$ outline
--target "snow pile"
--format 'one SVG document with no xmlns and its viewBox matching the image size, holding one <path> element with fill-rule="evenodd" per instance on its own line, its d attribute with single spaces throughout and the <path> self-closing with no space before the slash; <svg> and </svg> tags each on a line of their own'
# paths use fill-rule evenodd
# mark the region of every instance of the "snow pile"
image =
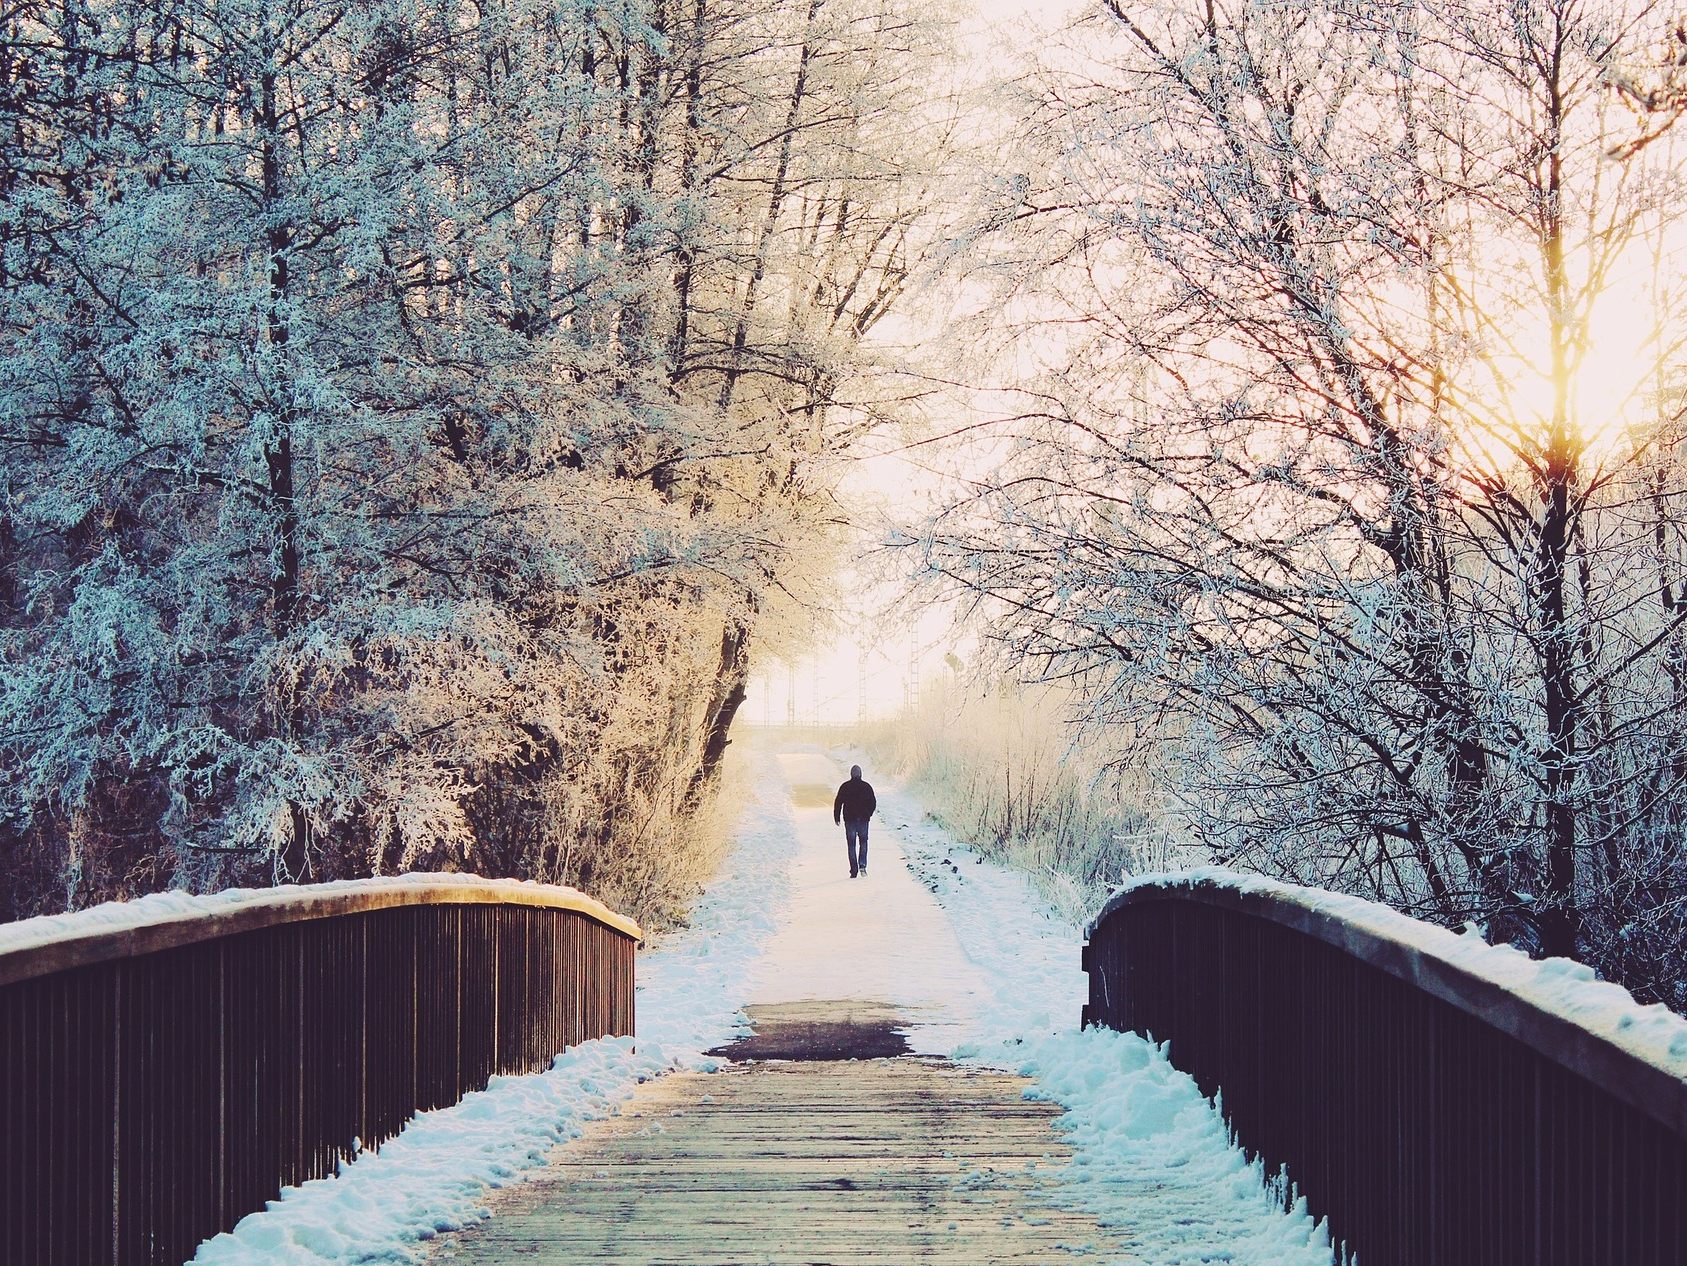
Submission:
<svg viewBox="0 0 1687 1266">
<path fill-rule="evenodd" d="M 739 1004 L 754 964 L 784 904 L 793 837 L 787 792 L 770 760 L 758 767 L 756 792 L 722 875 L 695 908 L 692 924 L 638 959 L 638 1037 L 589 1041 L 558 1056 L 547 1072 L 500 1078 L 451 1107 L 418 1114 L 397 1137 L 343 1167 L 337 1175 L 286 1190 L 265 1209 L 202 1245 L 194 1261 L 205 1266 L 348 1266 L 352 1263 L 407 1263 L 419 1260 L 427 1240 L 486 1218 L 482 1194 L 542 1164 L 552 1147 L 580 1135 L 588 1123 L 610 1113 L 642 1082 L 678 1068 L 709 1069 L 718 1064 L 701 1052 L 734 1036 L 744 1026 Z"/>
<path fill-rule="evenodd" d="M 1282 1179 L 1269 1179 L 1258 1161 L 1249 1161 L 1231 1141 L 1219 1112 L 1188 1075 L 1172 1067 L 1164 1051 L 1133 1034 L 1097 1029 L 1070 1031 L 1030 1043 L 1017 1068 L 1038 1081 L 1033 1097 L 1052 1099 L 1066 1109 L 1059 1121 L 1075 1152 L 1060 1176 L 1063 1198 L 1114 1226 L 1126 1247 L 1154 1266 L 1190 1266 L 1221 1261 L 1254 1266 L 1332 1266 L 1334 1254 L 1325 1225 L 1311 1218 L 1303 1198 L 1295 1198 L 1286 1212 Z"/>
<path fill-rule="evenodd" d="M 418 1114 L 399 1135 L 374 1152 L 363 1153 L 333 1176 L 287 1189 L 262 1212 L 246 1216 L 230 1231 L 204 1243 L 193 1260 L 206 1266 L 323 1266 L 355 1263 L 404 1263 L 419 1260 L 423 1244 L 438 1234 L 472 1224 L 486 1215 L 480 1201 L 485 1187 L 500 1185 L 541 1164 L 551 1147 L 578 1136 L 586 1126 L 631 1094 L 636 1085 L 679 1064 L 684 1056 L 640 1040 L 613 1038 L 587 1042 L 558 1056 L 550 1070 L 531 1076 L 494 1078 L 489 1087 L 448 1108 Z"/>
<path fill-rule="evenodd" d="M 1514 947 L 1488 945 L 1477 935 L 1461 934 L 1410 917 L 1385 905 L 1352 896 L 1286 883 L 1217 866 L 1132 877 L 1104 907 L 1097 921 L 1134 890 L 1150 886 L 1220 887 L 1246 894 L 1262 895 L 1330 916 L 1387 940 L 1411 947 L 1497 985 L 1540 1010 L 1562 1018 L 1678 1078 L 1687 1079 L 1687 1018 L 1660 1004 L 1642 1005 L 1622 986 L 1599 980 L 1592 967 L 1566 958 L 1532 959 Z"/>
<path fill-rule="evenodd" d="M 61 915 L 40 916 L 0 925 L 0 953 L 34 948 L 43 944 L 155 926 L 248 908 L 275 905 L 303 898 L 328 898 L 352 895 L 371 887 L 390 888 L 472 887 L 545 893 L 569 897 L 608 913 L 607 908 L 574 889 L 513 879 L 492 879 L 456 873 L 413 872 L 396 876 L 303 885 L 283 885 L 260 889 L 234 888 L 204 895 L 170 890 L 123 901 L 112 901 Z"/>
<path fill-rule="evenodd" d="M 986 1004 L 976 1013 L 974 1039 L 960 1048 L 962 1055 L 974 1054 L 978 1045 L 1077 1028 L 1088 987 L 1079 957 L 1080 930 L 1054 915 L 1026 873 L 983 859 L 928 817 L 916 795 L 887 779 L 876 785 L 881 819 L 895 827 L 911 873 L 938 899 L 966 955 L 992 984 Z"/>
<path fill-rule="evenodd" d="M 1027 876 L 982 858 L 927 818 L 916 798 L 887 780 L 878 797 L 886 823 L 897 827 L 910 867 L 943 906 L 966 953 L 997 985 L 972 1037 L 953 1051 L 957 1058 L 1015 1070 L 1037 1082 L 1031 1093 L 1066 1109 L 1059 1122 L 1074 1149 L 1073 1160 L 1052 1177 L 1056 1198 L 1096 1214 L 1118 1237 L 1115 1245 L 1156 1266 L 1185 1266 L 1220 1261 L 1257 1266 L 1330 1266 L 1335 1256 L 1326 1231 L 1297 1199 L 1285 1213 L 1284 1186 L 1232 1145 L 1219 1111 L 1158 1047 L 1133 1034 L 1078 1028 L 1088 980 L 1078 964 L 1082 929 L 1053 916 Z"/>
</svg>

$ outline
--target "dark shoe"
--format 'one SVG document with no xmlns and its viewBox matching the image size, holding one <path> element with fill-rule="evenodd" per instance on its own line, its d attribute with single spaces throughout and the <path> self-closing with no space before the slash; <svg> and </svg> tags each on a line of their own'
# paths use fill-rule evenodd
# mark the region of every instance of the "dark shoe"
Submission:
<svg viewBox="0 0 1687 1266">
<path fill-rule="evenodd" d="M 854 871 L 851 871 L 849 877 L 853 879 L 857 877 L 858 872 Z"/>
</svg>

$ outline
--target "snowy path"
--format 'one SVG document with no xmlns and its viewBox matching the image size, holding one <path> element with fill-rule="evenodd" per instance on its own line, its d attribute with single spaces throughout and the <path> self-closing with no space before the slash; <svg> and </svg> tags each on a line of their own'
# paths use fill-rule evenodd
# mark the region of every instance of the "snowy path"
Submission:
<svg viewBox="0 0 1687 1266">
<path fill-rule="evenodd" d="M 424 1261 L 662 1261 L 680 1263 L 1077 1260 L 1055 1244 L 1070 1244 L 1084 1259 L 1161 1266 L 1331 1266 L 1329 1243 L 1299 1206 L 1287 1213 L 1264 1175 L 1229 1145 L 1217 1113 L 1156 1049 L 1132 1035 L 1077 1030 L 1085 980 L 1077 965 L 1081 932 L 1053 917 L 1026 878 L 976 857 L 924 817 L 919 801 L 868 771 L 880 794 L 868 877 L 852 881 L 829 806 L 843 766 L 813 749 L 756 754 L 757 788 L 734 853 L 684 929 L 641 956 L 637 1038 L 589 1042 L 561 1056 L 550 1073 L 503 1079 L 452 1108 L 422 1115 L 396 1139 L 329 1179 L 304 1185 L 203 1247 L 196 1261 L 214 1266 L 336 1266 Z M 948 1059 L 864 1059 L 858 1063 L 732 1063 L 704 1053 L 746 1035 L 745 1010 L 766 1029 L 827 1015 L 876 1038 L 894 1021 L 915 1051 Z M 662 1227 L 692 1216 L 698 1224 L 643 1255 L 568 1241 L 591 1216 Z M 692 1136 L 688 1151 L 662 1150 L 666 1114 L 692 1115 L 712 1129 Z M 820 1087 L 818 1078 L 860 1090 L 860 1102 L 828 1102 L 824 1093 L 770 1094 L 769 1088 Z M 910 1199 L 836 1202 L 862 1182 Z M 798 1213 L 811 1205 L 818 1219 L 806 1241 Z M 884 1252 L 850 1255 L 851 1236 Z M 721 1139 L 720 1165 L 708 1162 L 709 1137 Z M 876 1207 L 888 1218 L 857 1226 Z M 761 1058 L 747 1042 L 738 1057 Z"/>
<path fill-rule="evenodd" d="M 815 752 L 786 752 L 775 757 L 793 804 L 789 896 L 783 922 L 768 941 L 751 976 L 746 1003 L 757 1036 L 727 1048 L 737 1063 L 723 1073 L 682 1075 L 642 1089 L 616 1118 L 595 1123 L 534 1181 L 496 1194 L 490 1220 L 439 1245 L 438 1266 L 505 1266 L 520 1261 L 705 1266 L 765 1266 L 1048 1263 L 1092 1253 L 1117 1241 L 1092 1210 L 1064 1205 L 1058 1176 L 1072 1152 L 1053 1126 L 1057 1110 L 1023 1076 L 937 1059 L 837 1057 L 879 1044 L 894 1025 L 912 1051 L 944 1056 L 974 1033 L 990 1002 L 989 976 L 967 954 L 930 886 L 917 880 L 889 823 L 874 833 L 867 874 L 851 880 L 841 831 L 830 818 L 841 767 Z"/>
<path fill-rule="evenodd" d="M 812 1000 L 851 1000 L 892 1004 L 905 1016 L 911 1048 L 922 1053 L 948 1055 L 988 1006 L 989 979 L 965 953 L 950 922 L 931 893 L 908 869 L 898 834 L 881 818 L 871 828 L 868 873 L 851 880 L 842 830 L 831 821 L 832 800 L 845 771 L 834 761 L 811 751 L 779 754 L 779 767 L 791 790 L 797 851 L 791 865 L 791 900 L 783 923 L 771 939 L 757 964 L 747 1001 L 752 1006 Z"/>
</svg>

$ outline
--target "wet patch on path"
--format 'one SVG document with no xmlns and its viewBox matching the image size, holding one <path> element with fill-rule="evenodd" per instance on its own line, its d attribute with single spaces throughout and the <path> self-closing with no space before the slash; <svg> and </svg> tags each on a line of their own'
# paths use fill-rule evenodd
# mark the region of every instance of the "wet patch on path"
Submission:
<svg viewBox="0 0 1687 1266">
<path fill-rule="evenodd" d="M 707 1053 L 738 1062 L 778 1060 L 817 1061 L 888 1058 L 912 1053 L 905 1034 L 910 1020 L 901 1009 L 881 1003 L 848 1000 L 795 1002 L 746 1007 L 753 1033 Z"/>
</svg>

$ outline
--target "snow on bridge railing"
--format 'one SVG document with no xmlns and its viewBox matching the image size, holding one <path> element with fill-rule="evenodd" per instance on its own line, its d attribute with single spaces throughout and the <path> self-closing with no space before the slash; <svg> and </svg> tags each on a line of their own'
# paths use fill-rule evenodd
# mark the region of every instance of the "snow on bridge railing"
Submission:
<svg viewBox="0 0 1687 1266">
<path fill-rule="evenodd" d="M 1168 1041 L 1171 1060 L 1215 1096 L 1240 1142 L 1289 1179 L 1363 1266 L 1680 1266 L 1687 1261 L 1687 1020 L 1660 1006 L 1641 1006 L 1625 991 L 1566 959 L 1535 960 L 1358 899 L 1210 868 L 1185 874 L 1142 877 L 1114 896 L 1092 924 L 1084 961 L 1091 978 L 1085 1021 Z"/>
<path fill-rule="evenodd" d="M 563 1049 L 593 1037 L 632 1033 L 636 924 L 570 888 L 452 875 L 416 876 L 192 896 L 172 892 L 0 928 L 0 1262 L 47 1266 L 174 1266 L 288 1186 L 323 1176 L 357 1151 L 392 1137 L 415 1112 L 452 1103 L 498 1074 L 541 1070 Z"/>
</svg>

